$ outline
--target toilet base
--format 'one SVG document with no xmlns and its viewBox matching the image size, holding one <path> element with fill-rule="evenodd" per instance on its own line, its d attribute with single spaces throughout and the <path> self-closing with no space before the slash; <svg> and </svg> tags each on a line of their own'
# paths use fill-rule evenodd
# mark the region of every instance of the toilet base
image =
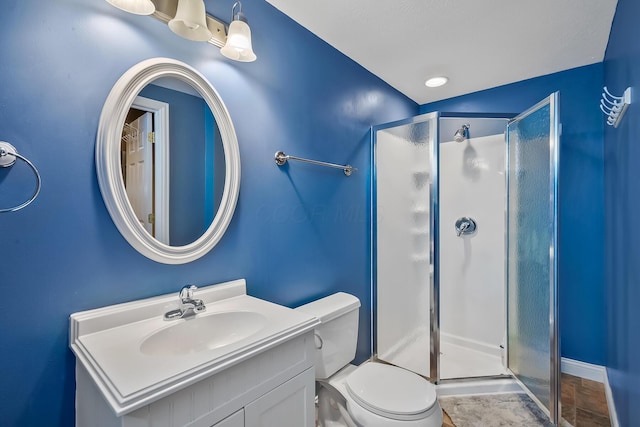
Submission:
<svg viewBox="0 0 640 427">
<path fill-rule="evenodd" d="M 326 381 L 318 381 L 318 418 L 320 427 L 441 427 L 443 420 L 442 409 L 437 401 L 425 417 L 419 420 L 401 421 L 383 417 L 368 411 L 347 397 L 347 391 L 344 382 L 349 374 L 354 371 L 357 367 L 353 365 L 348 365 Z"/>
<path fill-rule="evenodd" d="M 335 389 L 331 390 L 330 386 L 321 384 L 318 388 L 318 427 L 358 427 L 348 413 L 345 400 Z"/>
</svg>

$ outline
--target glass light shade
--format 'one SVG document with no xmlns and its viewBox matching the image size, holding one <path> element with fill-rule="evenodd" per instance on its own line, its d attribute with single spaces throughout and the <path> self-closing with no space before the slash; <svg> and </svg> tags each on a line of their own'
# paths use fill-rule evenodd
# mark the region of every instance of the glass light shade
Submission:
<svg viewBox="0 0 640 427">
<path fill-rule="evenodd" d="M 428 79 L 424 84 L 428 87 L 433 87 L 431 88 L 439 87 L 444 85 L 448 82 L 448 78 L 443 76 L 437 76 L 439 77 L 435 77 Z"/>
<path fill-rule="evenodd" d="M 212 38 L 212 34 L 208 27 L 206 21 L 206 12 L 203 0 L 179 0 L 175 17 L 167 24 L 174 33 L 184 38 L 195 41 L 207 41 Z"/>
<path fill-rule="evenodd" d="M 256 60 L 256 56 L 252 49 L 251 34 L 250 28 L 247 23 L 240 20 L 233 20 L 230 25 L 225 46 L 221 48 L 221 53 L 226 57 L 233 60 L 241 62 L 251 62 Z"/>
<path fill-rule="evenodd" d="M 107 0 L 107 2 L 119 9 L 126 11 L 133 14 L 142 15 L 149 15 L 155 13 L 155 7 L 154 3 L 150 0 Z"/>
</svg>

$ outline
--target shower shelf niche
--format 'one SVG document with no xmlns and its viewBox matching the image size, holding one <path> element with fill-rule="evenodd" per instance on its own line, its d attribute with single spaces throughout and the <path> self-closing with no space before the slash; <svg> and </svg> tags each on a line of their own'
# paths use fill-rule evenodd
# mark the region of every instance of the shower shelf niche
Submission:
<svg viewBox="0 0 640 427">
<path fill-rule="evenodd" d="M 414 235 L 427 235 L 429 234 L 429 230 L 425 228 L 412 228 L 411 230 L 411 234 Z"/>
<path fill-rule="evenodd" d="M 415 213 L 428 214 L 429 212 L 429 208 L 424 206 L 413 207 L 412 212 Z"/>
<path fill-rule="evenodd" d="M 431 258 L 429 253 L 424 253 L 420 254 L 415 254 L 411 256 L 412 263 L 413 262 L 419 263 L 424 262 L 430 262 Z"/>
<path fill-rule="evenodd" d="M 422 189 L 425 185 L 429 183 L 430 177 L 430 173 L 427 171 L 416 171 L 412 173 L 415 187 L 415 189 Z"/>
</svg>

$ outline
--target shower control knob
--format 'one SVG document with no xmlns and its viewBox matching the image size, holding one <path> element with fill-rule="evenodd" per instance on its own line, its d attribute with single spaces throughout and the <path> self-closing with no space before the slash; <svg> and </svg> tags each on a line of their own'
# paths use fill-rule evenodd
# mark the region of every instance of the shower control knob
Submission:
<svg viewBox="0 0 640 427">
<path fill-rule="evenodd" d="M 456 232 L 458 237 L 462 237 L 464 235 L 471 235 L 476 232 L 477 226 L 475 220 L 469 217 L 461 217 L 456 220 L 455 225 Z"/>
</svg>

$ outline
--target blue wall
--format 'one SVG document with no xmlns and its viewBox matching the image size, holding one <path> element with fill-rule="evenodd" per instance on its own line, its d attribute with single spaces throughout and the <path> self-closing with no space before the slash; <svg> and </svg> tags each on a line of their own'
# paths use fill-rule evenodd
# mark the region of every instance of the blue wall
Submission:
<svg viewBox="0 0 640 427">
<path fill-rule="evenodd" d="M 563 128 L 560 155 L 560 218 L 559 253 L 561 352 L 564 357 L 601 365 L 605 364 L 605 317 L 603 203 L 603 118 L 598 106 L 602 83 L 602 64 L 595 64 L 420 106 L 420 111 L 424 113 L 434 111 L 462 113 L 519 113 L 556 91 L 560 91 L 560 109 Z"/>
<path fill-rule="evenodd" d="M 68 347 L 68 315 L 73 312 L 176 291 L 188 282 L 202 285 L 246 277 L 250 295 L 292 306 L 341 290 L 356 294 L 363 301 L 358 359 L 369 356 L 369 234 L 368 213 L 369 126 L 415 115 L 419 107 L 261 0 L 245 0 L 242 5 L 251 25 L 258 61 L 246 65 L 225 60 L 214 46 L 180 39 L 158 20 L 123 13 L 102 0 L 58 0 L 54 2 L 4 0 L 0 17 L 0 140 L 10 141 L 39 167 L 43 181 L 42 194 L 26 210 L 0 216 L 0 287 L 6 300 L 0 313 L 0 352 L 2 376 L 0 391 L 0 424 L 8 426 L 69 426 L 74 420 L 74 358 Z M 140 61 L 155 56 L 173 57 L 193 65 L 213 83 L 228 107 L 238 135 L 242 161 L 242 182 L 237 210 L 226 235 L 208 255 L 190 264 L 175 266 L 158 264 L 141 256 L 121 237 L 107 212 L 98 188 L 94 163 L 94 147 L 99 115 L 110 88 L 127 69 Z M 327 161 L 351 163 L 360 170 L 348 179 L 339 171 L 296 163 L 279 169 L 272 159 L 277 150 Z M 17 168 L 0 174 L 0 206 L 31 192 L 28 171 Z M 228 18 L 233 0 L 206 0 L 209 13 Z"/>
<path fill-rule="evenodd" d="M 640 101 L 640 30 L 640 3 L 636 0 L 619 0 L 605 57 L 604 68 L 604 83 L 613 94 L 621 94 L 628 86 L 635 90 L 631 104 L 618 128 L 605 127 L 605 184 L 606 254 L 606 280 L 608 292 L 608 374 L 621 427 L 640 426 L 640 333 L 640 229 L 629 224 L 635 224 L 640 205 L 640 109 L 636 103 Z"/>
</svg>

